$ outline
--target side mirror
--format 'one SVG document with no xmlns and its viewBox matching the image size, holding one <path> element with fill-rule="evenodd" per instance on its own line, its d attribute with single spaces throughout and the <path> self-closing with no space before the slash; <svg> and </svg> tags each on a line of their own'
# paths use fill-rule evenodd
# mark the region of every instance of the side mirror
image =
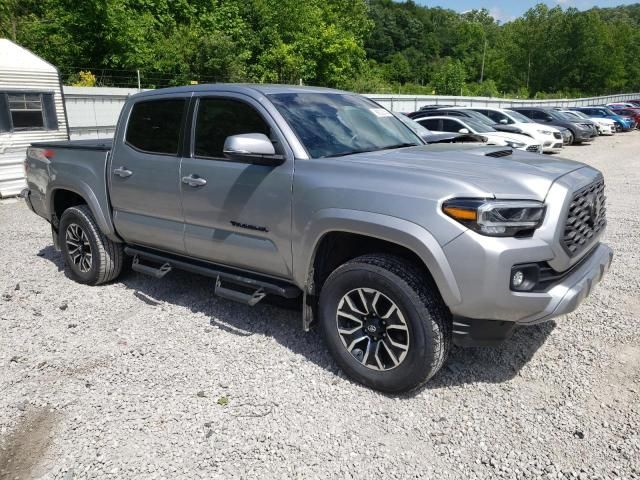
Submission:
<svg viewBox="0 0 640 480">
<path fill-rule="evenodd" d="M 230 136 L 226 138 L 223 148 L 224 155 L 229 159 L 235 161 L 267 166 L 278 166 L 285 162 L 283 155 L 276 155 L 275 149 L 272 143 L 266 135 L 259 133 L 249 133 Z"/>
<path fill-rule="evenodd" d="M 503 119 L 505 118 L 502 119 L 498 122 L 503 125 L 507 125 L 508 123 L 507 119 Z"/>
<path fill-rule="evenodd" d="M 549 116 L 546 116 L 544 120 L 547 122 L 549 122 L 553 121 L 553 117 Z"/>
<path fill-rule="evenodd" d="M 463 128 L 458 131 L 458 132 L 464 134 L 469 134 L 470 132 L 467 128 Z"/>
</svg>

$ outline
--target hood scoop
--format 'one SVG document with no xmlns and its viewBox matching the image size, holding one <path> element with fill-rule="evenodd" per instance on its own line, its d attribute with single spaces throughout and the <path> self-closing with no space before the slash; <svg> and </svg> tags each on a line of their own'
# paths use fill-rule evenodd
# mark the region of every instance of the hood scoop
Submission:
<svg viewBox="0 0 640 480">
<path fill-rule="evenodd" d="M 511 149 L 503 149 L 499 150 L 494 150 L 486 153 L 485 156 L 496 158 L 504 157 L 509 156 L 513 154 L 513 150 Z"/>
</svg>

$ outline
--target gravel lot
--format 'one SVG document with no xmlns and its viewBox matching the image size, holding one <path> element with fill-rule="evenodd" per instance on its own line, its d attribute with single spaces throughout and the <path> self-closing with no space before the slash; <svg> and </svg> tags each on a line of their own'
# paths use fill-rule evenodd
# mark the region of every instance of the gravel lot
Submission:
<svg viewBox="0 0 640 480">
<path fill-rule="evenodd" d="M 520 330 L 504 347 L 489 349 L 454 349 L 446 367 L 423 390 L 411 396 L 395 398 L 375 393 L 345 379 L 326 352 L 317 331 L 303 334 L 297 312 L 262 304 L 253 309 L 212 297 L 212 280 L 174 272 L 161 282 L 131 272 L 112 285 L 91 288 L 76 284 L 65 276 L 61 255 L 52 248 L 48 225 L 16 201 L 0 202 L 0 479 L 31 478 L 381 478 L 471 479 L 476 478 L 640 478 L 640 248 L 640 155 L 640 132 L 599 139 L 593 146 L 566 148 L 562 156 L 580 160 L 602 169 L 608 182 L 609 214 L 608 241 L 617 253 L 611 272 L 578 311 L 555 322 Z"/>
</svg>

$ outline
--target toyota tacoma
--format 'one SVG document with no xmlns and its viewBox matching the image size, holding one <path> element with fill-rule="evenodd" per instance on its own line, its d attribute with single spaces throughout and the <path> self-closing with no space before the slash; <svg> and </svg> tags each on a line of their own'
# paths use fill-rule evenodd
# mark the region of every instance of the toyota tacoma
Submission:
<svg viewBox="0 0 640 480">
<path fill-rule="evenodd" d="M 32 144 L 25 160 L 28 188 L 21 193 L 30 209 L 51 223 L 54 246 L 61 250 L 71 276 L 80 283 L 96 285 L 116 280 L 128 258 L 133 270 L 161 279 L 176 268 L 215 279 L 212 294 L 253 306 L 268 296 L 300 299 L 304 330 L 317 323 L 337 364 L 354 380 L 381 391 L 402 392 L 415 389 L 431 378 L 445 362 L 452 345 L 494 345 L 508 338 L 516 327 L 541 323 L 574 310 L 602 278 L 612 262 L 613 252 L 601 239 L 607 223 L 603 174 L 586 164 L 479 144 L 426 144 L 410 127 L 369 99 L 349 92 L 317 88 L 223 84 L 183 87 L 144 92 L 130 97 L 123 108 L 113 140 L 72 141 Z"/>
</svg>

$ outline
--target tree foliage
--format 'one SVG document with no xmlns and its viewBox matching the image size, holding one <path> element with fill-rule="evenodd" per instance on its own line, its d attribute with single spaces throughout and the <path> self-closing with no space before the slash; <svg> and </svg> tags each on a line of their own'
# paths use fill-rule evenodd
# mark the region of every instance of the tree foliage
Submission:
<svg viewBox="0 0 640 480">
<path fill-rule="evenodd" d="M 500 24 L 484 9 L 459 14 L 449 9 L 422 7 L 410 0 L 403 2 L 388 0 L 82 0 L 0 0 L 0 36 L 13 39 L 59 67 L 68 82 L 80 82 L 80 71 L 93 73 L 97 85 L 136 86 L 138 71 L 145 88 L 199 82 L 223 82 L 236 81 L 315 84 L 364 91 L 489 95 L 510 94 L 521 96 L 596 94 L 640 89 L 640 4 L 582 12 L 575 9 L 550 8 L 541 3 L 510 23 Z"/>
</svg>

